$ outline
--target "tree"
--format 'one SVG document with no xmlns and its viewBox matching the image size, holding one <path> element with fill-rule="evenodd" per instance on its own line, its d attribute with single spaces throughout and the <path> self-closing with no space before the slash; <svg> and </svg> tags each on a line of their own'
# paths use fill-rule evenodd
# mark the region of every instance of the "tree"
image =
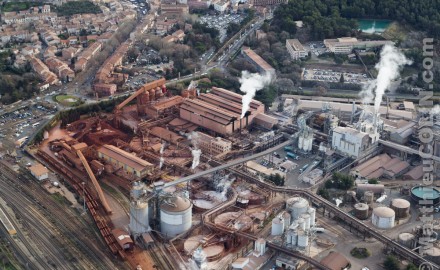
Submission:
<svg viewBox="0 0 440 270">
<path fill-rule="evenodd" d="M 342 83 L 346 82 L 345 81 L 345 79 L 342 73 L 341 74 L 339 82 Z"/>
<path fill-rule="evenodd" d="M 390 270 L 400 270 L 399 263 L 397 259 L 393 256 L 388 256 L 384 262 L 384 265 L 385 269 Z"/>
<path fill-rule="evenodd" d="M 413 264 L 411 262 L 406 268 L 406 270 L 418 270 L 419 268 Z"/>
<path fill-rule="evenodd" d="M 368 183 L 371 184 L 378 184 L 379 183 L 378 179 L 373 178 L 373 179 L 368 180 Z"/>
</svg>

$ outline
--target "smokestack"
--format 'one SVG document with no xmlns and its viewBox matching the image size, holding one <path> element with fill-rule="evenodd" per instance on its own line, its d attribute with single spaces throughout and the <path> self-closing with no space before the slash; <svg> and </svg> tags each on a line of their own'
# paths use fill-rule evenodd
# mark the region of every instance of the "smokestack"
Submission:
<svg viewBox="0 0 440 270">
<path fill-rule="evenodd" d="M 249 110 L 248 113 L 247 111 L 245 117 L 246 115 L 246 127 L 250 126 L 249 125 L 248 118 L 251 113 Z"/>
<path fill-rule="evenodd" d="M 242 130 L 242 118 L 240 118 L 240 134 Z"/>
</svg>

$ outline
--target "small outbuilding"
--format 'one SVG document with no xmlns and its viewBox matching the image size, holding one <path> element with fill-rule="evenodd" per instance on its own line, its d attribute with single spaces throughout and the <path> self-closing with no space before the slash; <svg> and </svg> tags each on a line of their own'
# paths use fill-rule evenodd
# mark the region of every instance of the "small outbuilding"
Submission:
<svg viewBox="0 0 440 270">
<path fill-rule="evenodd" d="M 29 169 L 32 175 L 36 178 L 41 181 L 42 180 L 48 179 L 48 172 L 49 172 L 47 168 L 41 164 L 39 163 L 38 163 L 30 167 L 29 168 Z"/>
</svg>

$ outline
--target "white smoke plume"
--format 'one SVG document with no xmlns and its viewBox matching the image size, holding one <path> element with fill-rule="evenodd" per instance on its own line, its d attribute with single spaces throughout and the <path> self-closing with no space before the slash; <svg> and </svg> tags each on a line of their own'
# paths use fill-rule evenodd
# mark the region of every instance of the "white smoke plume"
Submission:
<svg viewBox="0 0 440 270">
<path fill-rule="evenodd" d="M 230 179 L 229 180 L 229 175 L 227 175 L 223 177 L 217 185 L 217 190 L 220 192 L 222 201 L 226 201 L 227 197 L 226 196 L 228 189 L 236 179 L 237 178 L 233 177 Z"/>
<path fill-rule="evenodd" d="M 193 157 L 193 161 L 192 164 L 191 169 L 195 169 L 199 164 L 200 162 L 200 157 L 202 153 L 200 149 L 193 149 L 191 152 Z"/>
<path fill-rule="evenodd" d="M 360 94 L 365 104 L 371 103 L 374 95 L 374 104 L 375 112 L 378 112 L 384 94 L 387 89 L 390 85 L 393 80 L 399 77 L 399 72 L 404 65 L 408 65 L 412 63 L 412 61 L 407 59 L 396 47 L 389 45 L 385 45 L 381 52 L 381 58 L 379 62 L 375 67 L 378 71 L 378 75 L 376 79 L 369 83 Z M 375 89 L 375 93 L 373 93 L 373 89 Z"/>
<path fill-rule="evenodd" d="M 164 163 L 164 158 L 162 157 L 160 157 L 160 160 L 159 169 L 161 169 Z"/>
<path fill-rule="evenodd" d="M 188 90 L 190 90 L 196 88 L 198 85 L 197 81 L 191 81 L 189 87 L 188 85 Z"/>
<path fill-rule="evenodd" d="M 195 149 L 198 149 L 198 141 L 199 137 L 198 133 L 193 131 L 193 132 L 186 134 L 186 137 L 190 140 L 192 144 Z"/>
<path fill-rule="evenodd" d="M 160 154 L 162 155 L 166 146 L 166 142 L 163 142 L 160 149 Z"/>
<path fill-rule="evenodd" d="M 242 98 L 242 111 L 241 118 L 243 118 L 248 110 L 252 99 L 253 99 L 257 91 L 260 90 L 271 82 L 272 78 L 271 74 L 266 72 L 263 76 L 258 73 L 250 73 L 247 71 L 242 71 L 241 79 L 240 77 L 239 81 L 241 84 L 240 91 L 245 93 Z"/>
</svg>

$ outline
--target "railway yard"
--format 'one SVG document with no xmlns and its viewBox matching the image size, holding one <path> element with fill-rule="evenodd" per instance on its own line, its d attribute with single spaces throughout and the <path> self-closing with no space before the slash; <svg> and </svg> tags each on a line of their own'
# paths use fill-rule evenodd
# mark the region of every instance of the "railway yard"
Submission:
<svg viewBox="0 0 440 270">
<path fill-rule="evenodd" d="M 5 153 L 0 161 L 0 217 L 8 243 L 0 247 L 14 254 L 9 260 L 11 264 L 32 269 L 268 269 L 290 266 L 296 269 L 335 269 L 326 261 L 335 254 L 346 259 L 353 268 L 383 269 L 382 263 L 387 255 L 400 256 L 405 264 L 430 263 L 433 269 L 439 269 L 440 260 L 434 251 L 424 256 L 416 251 L 421 225 L 418 202 L 422 195 L 416 177 L 421 167 L 413 145 L 405 146 L 385 138 L 394 138 L 391 121 L 385 120 L 383 113 L 375 113 L 356 105 L 336 101 L 331 104 L 298 98 L 291 100 L 285 99 L 285 110 L 292 114 L 291 104 L 295 105 L 292 121 L 286 122 L 283 115 L 265 109 L 262 103 L 253 99 L 243 106 L 243 96 L 215 86 L 209 93 L 199 93 L 195 81 L 178 95 L 169 94 L 164 78 L 144 85 L 122 101 L 117 101 L 111 110 L 87 113 L 82 116 L 65 114 L 65 121 L 50 120 L 41 130 L 41 140 L 22 148 L 23 156 Z M 333 172 L 342 172 L 353 181 L 347 189 L 330 186 L 340 175 Z M 359 247 L 367 248 L 371 251 L 369 258 L 353 258 L 351 250 Z M 360 149 L 345 148 L 347 141 L 360 143 Z M 440 199 L 440 191 L 434 189 L 439 195 L 432 198 L 436 204 Z M 405 187 L 399 184 L 402 178 L 406 178 Z M 414 115 L 408 112 L 394 117 Z M 374 183 L 368 180 L 374 177 L 380 180 Z M 327 108 L 338 108 L 335 114 Z M 339 134 L 353 134 L 350 138 Z"/>
</svg>

